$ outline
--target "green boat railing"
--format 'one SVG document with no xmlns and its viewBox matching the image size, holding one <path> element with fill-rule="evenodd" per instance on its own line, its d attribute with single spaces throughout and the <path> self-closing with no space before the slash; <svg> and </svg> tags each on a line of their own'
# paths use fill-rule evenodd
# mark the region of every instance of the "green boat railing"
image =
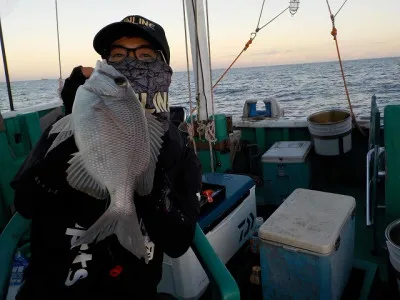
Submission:
<svg viewBox="0 0 400 300">
<path fill-rule="evenodd" d="M 399 120 L 400 114 L 400 105 L 387 105 L 384 110 L 384 123 L 385 129 L 384 134 L 386 165 L 385 201 L 386 207 L 386 220 L 387 224 L 400 217 L 400 203 L 399 199 L 400 195 L 399 189 L 400 183 L 400 140 L 399 136 L 400 128 L 400 124 Z"/>
</svg>

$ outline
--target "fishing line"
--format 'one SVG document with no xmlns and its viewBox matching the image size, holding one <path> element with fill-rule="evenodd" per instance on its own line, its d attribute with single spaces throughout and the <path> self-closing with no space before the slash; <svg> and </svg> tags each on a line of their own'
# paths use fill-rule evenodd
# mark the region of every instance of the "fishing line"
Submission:
<svg viewBox="0 0 400 300">
<path fill-rule="evenodd" d="M 258 32 L 260 31 L 275 20 L 285 12 L 289 10 L 292 16 L 297 12 L 299 5 L 299 0 L 292 0 L 289 2 L 289 6 L 287 7 L 277 15 L 265 24 L 263 26 L 259 27 L 260 22 L 264 8 L 265 0 L 263 0 L 263 1 L 258 21 L 256 28 L 250 35 L 250 38 L 246 43 L 244 47 L 241 51 L 236 57 L 233 61 L 223 73 L 217 80 L 213 86 L 212 88 L 214 89 L 220 81 L 224 78 L 227 73 L 232 67 L 243 53 L 247 50 L 252 43 L 253 41 L 256 37 Z"/>
<path fill-rule="evenodd" d="M 190 125 L 192 126 L 188 126 L 188 132 L 190 141 L 191 140 L 195 154 L 197 155 L 196 142 L 195 144 L 194 137 L 194 126 L 192 110 L 193 111 L 192 105 L 192 101 L 191 84 L 190 79 L 189 60 L 188 45 L 187 30 L 186 9 L 185 4 L 185 0 L 182 0 L 183 8 L 184 23 L 185 43 L 186 54 L 187 74 L 188 83 L 189 101 L 189 105 L 190 113 L 189 111 L 190 121 Z"/>
<path fill-rule="evenodd" d="M 359 124 L 353 111 L 352 104 L 351 102 L 349 93 L 345 76 L 339 48 L 337 36 L 337 29 L 335 26 L 335 17 L 340 11 L 343 7 L 347 1 L 347 0 L 344 1 L 344 2 L 335 15 L 333 14 L 328 0 L 326 0 L 326 1 L 330 15 L 330 17 L 332 24 L 332 28 L 331 35 L 332 35 L 335 42 L 338 58 L 342 77 L 346 95 L 349 106 L 351 116 L 353 121 L 355 125 L 363 136 L 366 136 L 365 132 L 364 132 Z"/>
</svg>

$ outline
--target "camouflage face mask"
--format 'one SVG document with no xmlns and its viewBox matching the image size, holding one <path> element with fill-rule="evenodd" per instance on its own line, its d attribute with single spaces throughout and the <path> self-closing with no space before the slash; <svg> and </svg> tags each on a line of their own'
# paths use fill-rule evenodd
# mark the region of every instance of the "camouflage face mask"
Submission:
<svg viewBox="0 0 400 300">
<path fill-rule="evenodd" d="M 171 77 L 173 72 L 170 66 L 165 62 L 158 60 L 151 62 L 140 61 L 132 57 L 128 57 L 119 62 L 110 62 L 108 63 L 124 75 L 130 82 L 134 90 L 145 109 L 161 117 L 169 114 L 168 97 L 168 91 L 171 81 Z"/>
</svg>

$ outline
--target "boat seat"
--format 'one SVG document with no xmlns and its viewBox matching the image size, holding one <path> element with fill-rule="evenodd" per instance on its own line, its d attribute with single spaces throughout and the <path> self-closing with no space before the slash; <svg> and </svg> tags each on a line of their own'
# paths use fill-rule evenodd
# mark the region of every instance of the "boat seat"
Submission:
<svg viewBox="0 0 400 300">
<path fill-rule="evenodd" d="M 225 266 L 218 257 L 198 224 L 196 226 L 194 239 L 192 243 L 192 248 L 201 264 L 208 276 L 212 287 L 213 299 L 236 300 L 240 300 L 240 292 L 237 284 Z M 8 285 L 12 262 L 20 241 L 23 236 L 30 229 L 30 220 L 27 220 L 17 212 L 12 218 L 0 236 L 0 300 L 5 299 L 8 289 Z M 175 299 L 170 297 L 160 299 Z"/>
<path fill-rule="evenodd" d="M 380 146 L 381 136 L 381 125 L 380 112 L 376 103 L 376 97 L 374 94 L 371 99 L 371 109 L 369 139 L 369 148 L 366 158 L 366 225 L 370 226 L 374 223 L 375 211 L 378 206 L 377 203 L 377 185 L 378 181 L 385 178 L 386 174 L 384 165 L 385 153 L 385 148 Z"/>
</svg>

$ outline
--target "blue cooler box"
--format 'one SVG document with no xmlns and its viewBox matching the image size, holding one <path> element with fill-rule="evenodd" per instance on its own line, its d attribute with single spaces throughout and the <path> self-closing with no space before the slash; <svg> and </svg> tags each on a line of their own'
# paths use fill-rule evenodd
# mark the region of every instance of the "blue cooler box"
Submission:
<svg viewBox="0 0 400 300">
<path fill-rule="evenodd" d="M 273 205 L 279 205 L 297 188 L 310 188 L 310 165 L 307 156 L 311 148 L 311 141 L 291 141 L 289 142 L 277 142 L 267 151 L 262 155 L 263 172 L 264 188 L 262 197 L 261 198 L 263 203 L 258 203 L 256 204 L 264 205 L 268 204 Z"/>
<path fill-rule="evenodd" d="M 319 299 L 323 300 L 340 299 L 351 272 L 353 259 L 355 224 L 355 199 L 347 196 L 303 189 L 296 189 L 259 229 L 262 286 L 264 299 Z"/>
</svg>

